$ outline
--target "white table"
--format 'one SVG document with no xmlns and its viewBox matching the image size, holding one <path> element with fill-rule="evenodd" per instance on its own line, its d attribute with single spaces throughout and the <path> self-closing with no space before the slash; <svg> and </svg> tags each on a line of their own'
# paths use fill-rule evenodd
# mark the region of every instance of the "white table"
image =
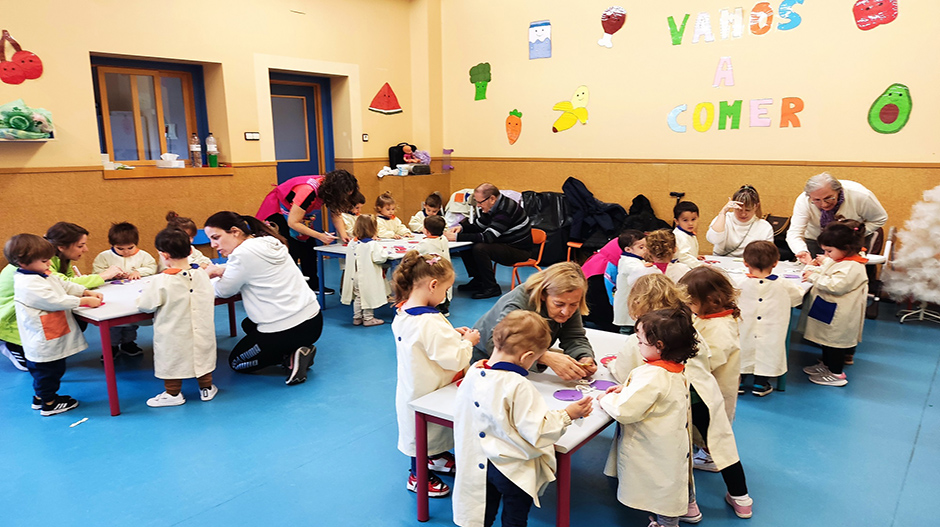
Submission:
<svg viewBox="0 0 940 527">
<path fill-rule="evenodd" d="M 416 469 L 418 501 L 418 520 L 423 522 L 429 519 L 428 501 L 427 422 L 453 427 L 457 387 L 455 383 L 412 401 L 409 405 L 416 413 Z M 556 527 L 566 527 L 570 526 L 570 485 L 571 473 L 570 456 L 614 421 L 594 400 L 594 409 L 590 416 L 574 421 L 555 445 L 557 465 L 557 482 L 558 504 L 556 514 Z M 554 391 L 561 389 L 574 389 L 579 383 L 564 381 L 548 369 L 545 373 L 530 373 L 528 378 L 543 396 L 551 409 L 563 409 L 571 403 L 553 398 Z M 617 348 L 624 345 L 627 336 L 590 329 L 585 329 L 597 358 L 614 353 Z M 599 366 L 594 380 L 614 380 L 606 368 Z M 586 394 L 595 397 L 602 392 L 594 391 Z"/>
<path fill-rule="evenodd" d="M 317 253 L 317 264 L 319 283 L 318 299 L 322 310 L 325 308 L 325 284 L 324 255 L 330 255 L 345 259 L 349 246 L 336 243 L 328 245 L 319 245 L 314 248 Z M 402 259 L 408 250 L 416 249 L 417 245 L 425 236 L 417 234 L 412 238 L 393 240 L 374 240 L 374 242 L 382 245 L 391 260 Z M 473 242 L 461 241 L 447 243 L 451 253 L 466 250 Z"/>
<path fill-rule="evenodd" d="M 739 288 L 748 279 L 746 275 L 748 271 L 744 263 L 742 258 L 735 258 L 727 256 L 718 256 L 710 255 L 705 257 L 705 262 L 718 268 L 724 270 L 735 286 Z M 780 261 L 773 269 L 774 274 L 798 284 L 805 292 L 809 290 L 812 284 L 811 283 L 802 281 L 802 273 L 805 266 L 798 262 L 794 262 Z"/>
<path fill-rule="evenodd" d="M 136 305 L 136 300 L 140 295 L 145 284 L 153 280 L 153 277 L 145 277 L 141 279 L 124 283 L 107 283 L 95 290 L 104 295 L 104 303 L 98 308 L 82 307 L 74 309 L 73 313 L 77 318 L 99 327 L 100 336 L 109 403 L 112 416 L 120 415 L 120 410 L 111 348 L 110 329 L 113 327 L 152 319 L 154 314 L 141 312 Z M 236 336 L 235 310 L 234 303 L 242 299 L 240 294 L 229 298 L 216 298 L 215 305 L 228 304 L 230 337 Z"/>
</svg>

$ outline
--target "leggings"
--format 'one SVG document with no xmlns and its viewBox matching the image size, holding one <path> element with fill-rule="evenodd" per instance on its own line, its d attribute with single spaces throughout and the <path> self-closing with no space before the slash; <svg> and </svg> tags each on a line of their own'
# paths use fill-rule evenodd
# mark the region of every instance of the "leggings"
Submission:
<svg viewBox="0 0 940 527">
<path fill-rule="evenodd" d="M 855 351 L 855 346 L 848 348 L 837 348 L 826 346 L 822 346 L 822 356 L 823 362 L 829 369 L 832 373 L 837 375 L 842 373 L 846 354 L 847 355 L 854 355 Z"/>
<path fill-rule="evenodd" d="M 290 329 L 272 333 L 262 333 L 257 330 L 257 325 L 249 319 L 243 319 L 242 327 L 246 334 L 234 347 L 229 358 L 229 364 L 234 371 L 241 373 L 251 373 L 272 365 L 283 364 L 285 359 L 300 347 L 305 346 L 310 346 L 317 341 L 322 332 L 323 322 L 322 313 L 318 313 L 315 317 L 307 320 Z"/>
<path fill-rule="evenodd" d="M 743 496 L 748 493 L 746 483 L 745 475 L 742 464 L 738 461 L 720 471 L 726 485 L 728 492 L 731 496 Z M 697 402 L 692 405 L 692 416 L 693 424 L 700 432 L 705 439 L 707 444 L 708 440 L 707 435 L 708 426 L 710 422 L 710 417 L 707 405 L 703 402 Z"/>
<path fill-rule="evenodd" d="M 501 501 L 503 509 L 501 518 L 503 527 L 526 527 L 529 510 L 533 502 L 532 498 L 524 491 L 507 478 L 492 464 L 487 463 L 487 478 L 485 500 L 484 526 L 489 527 L 494 524 Z"/>
</svg>

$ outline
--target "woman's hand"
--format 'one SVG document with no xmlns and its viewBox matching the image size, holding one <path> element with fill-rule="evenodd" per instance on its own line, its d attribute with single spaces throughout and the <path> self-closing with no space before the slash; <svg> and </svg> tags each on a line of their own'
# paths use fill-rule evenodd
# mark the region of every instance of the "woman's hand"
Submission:
<svg viewBox="0 0 940 527">
<path fill-rule="evenodd" d="M 722 215 L 732 210 L 738 209 L 742 208 L 742 203 L 734 200 L 729 200 L 723 207 L 720 212 Z"/>
<path fill-rule="evenodd" d="M 211 264 L 205 268 L 206 271 L 209 275 L 210 278 L 214 278 L 223 276 L 226 267 L 213 264 Z"/>
<path fill-rule="evenodd" d="M 576 419 L 589 416 L 592 412 L 593 408 L 593 398 L 588 396 L 583 398 L 582 399 L 567 406 L 565 410 L 571 419 Z"/>
<path fill-rule="evenodd" d="M 573 358 L 563 353 L 548 351 L 539 359 L 540 363 L 549 367 L 557 375 L 564 380 L 568 381 L 577 380 L 589 375 L 583 366 Z M 594 367 L 595 372 L 597 367 Z"/>
<path fill-rule="evenodd" d="M 448 241 L 453 242 L 457 240 L 457 234 L 459 227 L 454 228 L 456 229 L 450 230 L 445 230 L 443 234 L 443 235 Z"/>
<path fill-rule="evenodd" d="M 801 251 L 795 255 L 798 261 L 806 265 L 810 265 L 813 261 L 812 257 L 808 251 Z"/>
<path fill-rule="evenodd" d="M 99 275 L 103 280 L 108 281 L 117 278 L 121 278 L 125 275 L 124 271 L 120 268 L 116 266 L 112 265 L 99 274 Z"/>
<path fill-rule="evenodd" d="M 317 239 L 326 245 L 332 244 L 334 242 L 338 239 L 333 233 L 315 231 L 314 230 L 316 239 Z"/>
<path fill-rule="evenodd" d="M 593 358 L 591 357 L 583 357 L 578 361 L 580 365 L 581 364 L 583 369 L 587 372 L 587 377 L 592 375 L 597 372 L 598 367 Z"/>
</svg>

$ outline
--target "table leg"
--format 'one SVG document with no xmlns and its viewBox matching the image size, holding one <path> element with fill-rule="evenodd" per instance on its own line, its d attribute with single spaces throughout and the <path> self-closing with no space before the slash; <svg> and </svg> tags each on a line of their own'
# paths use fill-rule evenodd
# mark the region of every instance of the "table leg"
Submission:
<svg viewBox="0 0 940 527">
<path fill-rule="evenodd" d="M 101 345 L 104 365 L 111 416 L 116 416 L 120 414 L 120 410 L 111 344 L 110 333 L 111 325 L 106 321 L 102 321 L 99 325 Z"/>
<path fill-rule="evenodd" d="M 421 522 L 425 522 L 429 521 L 428 468 L 427 420 L 425 414 L 419 412 L 415 412 L 416 424 L 416 467 L 417 489 L 417 519 Z"/>
<path fill-rule="evenodd" d="M 570 493 L 571 473 L 570 454 L 559 453 L 556 455 L 557 465 L 557 498 L 556 527 L 569 527 L 570 523 Z"/>
<path fill-rule="evenodd" d="M 228 301 L 227 304 L 228 313 L 229 317 L 229 321 L 230 337 L 234 337 L 237 335 L 236 318 L 236 314 L 235 305 L 234 301 Z"/>
<path fill-rule="evenodd" d="M 318 258 L 317 266 L 319 283 L 318 298 L 321 309 L 325 309 L 325 274 L 323 253 L 317 250 L 317 260 Z"/>
</svg>

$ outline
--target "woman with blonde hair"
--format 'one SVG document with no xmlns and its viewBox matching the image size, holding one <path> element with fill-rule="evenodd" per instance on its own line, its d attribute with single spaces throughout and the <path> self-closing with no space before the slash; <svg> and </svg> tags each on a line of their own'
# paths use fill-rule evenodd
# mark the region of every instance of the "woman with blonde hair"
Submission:
<svg viewBox="0 0 940 527">
<path fill-rule="evenodd" d="M 561 351 L 550 350 L 539 359 L 540 369 L 550 368 L 560 377 L 568 381 L 591 376 L 597 369 L 594 359 L 594 352 L 586 336 L 581 317 L 588 313 L 585 297 L 587 282 L 579 265 L 572 262 L 561 262 L 535 273 L 521 286 L 502 296 L 493 307 L 473 325 L 481 333 L 481 340 L 474 348 L 473 361 L 488 358 L 493 350 L 492 329 L 509 313 L 520 309 L 534 312 L 545 318 L 550 327 L 552 342 L 558 340 Z"/>
<path fill-rule="evenodd" d="M 760 240 L 773 242 L 773 228 L 767 220 L 762 219 L 762 213 L 759 194 L 753 186 L 746 184 L 739 188 L 711 223 L 706 234 L 706 239 L 713 244 L 713 254 L 721 256 L 741 257 L 748 243 Z"/>
</svg>

